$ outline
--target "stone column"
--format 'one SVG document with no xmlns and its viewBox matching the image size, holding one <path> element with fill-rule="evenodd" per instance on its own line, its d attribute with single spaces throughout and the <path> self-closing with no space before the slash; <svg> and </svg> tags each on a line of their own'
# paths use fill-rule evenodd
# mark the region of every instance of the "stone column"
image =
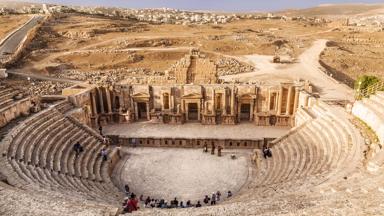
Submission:
<svg viewBox="0 0 384 216">
<path fill-rule="evenodd" d="M 137 121 L 139 117 L 138 112 L 138 106 L 137 102 L 134 102 L 134 108 L 135 118 Z"/>
<path fill-rule="evenodd" d="M 231 92 L 231 115 L 232 115 L 236 114 L 234 113 L 235 99 L 234 87 L 232 87 Z"/>
<path fill-rule="evenodd" d="M 267 105 L 267 111 L 269 112 L 271 109 L 271 90 L 272 89 L 268 88 L 268 92 Z"/>
<path fill-rule="evenodd" d="M 200 118 L 201 108 L 201 100 L 200 100 L 197 105 L 198 105 L 198 121 L 202 120 L 200 119 L 201 117 Z"/>
<path fill-rule="evenodd" d="M 106 88 L 105 90 L 107 102 L 107 107 L 108 105 L 107 110 L 107 112 L 110 113 L 112 112 L 112 107 L 111 100 L 110 91 Z"/>
<path fill-rule="evenodd" d="M 277 115 L 281 115 L 282 102 L 283 96 L 283 88 L 284 87 L 280 86 L 279 94 L 278 99 L 279 97 L 277 107 L 278 107 L 277 110 Z"/>
<path fill-rule="evenodd" d="M 295 91 L 294 102 L 293 112 L 295 113 L 297 109 L 298 105 L 299 95 L 299 88 L 297 87 L 295 87 Z"/>
<path fill-rule="evenodd" d="M 147 116 L 147 120 L 150 120 L 150 107 L 149 102 L 150 101 L 146 102 L 146 108 Z"/>
<path fill-rule="evenodd" d="M 254 107 L 254 101 L 256 100 L 252 99 L 250 106 L 250 121 L 253 121 Z"/>
<path fill-rule="evenodd" d="M 100 109 L 101 113 L 104 113 L 104 107 L 103 100 L 102 91 L 99 87 L 97 90 L 97 92 L 99 97 L 99 101 Z"/>
<path fill-rule="evenodd" d="M 241 102 L 239 101 L 237 101 L 237 117 L 239 123 L 241 120 Z"/>
<path fill-rule="evenodd" d="M 227 102 L 226 104 L 227 98 L 227 89 L 225 89 L 224 92 L 223 108 L 223 114 L 226 115 L 227 113 Z"/>
<path fill-rule="evenodd" d="M 215 110 L 216 112 L 215 107 L 215 92 L 213 88 L 212 90 L 212 114 L 215 114 Z"/>
<path fill-rule="evenodd" d="M 287 102 L 286 109 L 286 115 L 290 115 L 291 111 L 291 107 L 292 99 L 291 101 L 292 95 L 293 86 L 290 86 L 288 90 Z"/>
<path fill-rule="evenodd" d="M 97 109 L 96 105 L 97 106 L 96 102 L 95 93 L 92 93 L 91 91 L 91 100 L 92 110 L 92 114 L 93 116 L 97 114 Z"/>
<path fill-rule="evenodd" d="M 185 100 L 182 100 L 182 113 L 185 113 L 186 119 L 187 120 L 189 120 L 189 114 L 188 116 L 189 112 L 188 107 L 188 103 L 185 102 Z"/>
<path fill-rule="evenodd" d="M 170 109 L 173 111 L 175 109 L 174 96 L 175 95 L 171 95 L 170 98 Z"/>
</svg>

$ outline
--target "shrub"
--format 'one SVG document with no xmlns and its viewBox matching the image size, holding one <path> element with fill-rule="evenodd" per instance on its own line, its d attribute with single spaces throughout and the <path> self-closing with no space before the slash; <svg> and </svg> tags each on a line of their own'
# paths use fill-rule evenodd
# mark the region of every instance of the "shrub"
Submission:
<svg viewBox="0 0 384 216">
<path fill-rule="evenodd" d="M 363 75 L 364 76 L 360 76 L 355 82 L 355 89 L 364 89 L 371 85 L 376 83 L 380 81 L 380 79 L 379 78 L 375 76 Z M 360 85 L 358 84 L 361 83 Z"/>
</svg>

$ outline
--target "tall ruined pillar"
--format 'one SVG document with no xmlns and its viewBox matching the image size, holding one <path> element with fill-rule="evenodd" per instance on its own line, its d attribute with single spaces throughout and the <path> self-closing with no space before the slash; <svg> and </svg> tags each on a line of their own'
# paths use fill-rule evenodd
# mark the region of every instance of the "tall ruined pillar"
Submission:
<svg viewBox="0 0 384 216">
<path fill-rule="evenodd" d="M 271 90 L 272 89 L 268 88 L 268 92 L 267 105 L 267 111 L 269 112 L 271 109 Z"/>
<path fill-rule="evenodd" d="M 299 87 L 295 87 L 295 91 L 294 102 L 293 112 L 295 113 L 297 109 L 298 105 L 299 95 Z"/>
<path fill-rule="evenodd" d="M 138 120 L 139 118 L 138 110 L 138 106 L 137 102 L 134 102 L 134 107 L 135 119 Z"/>
<path fill-rule="evenodd" d="M 97 88 L 97 92 L 99 97 L 99 102 L 101 114 L 102 113 L 106 112 L 104 110 L 104 106 L 103 99 L 102 90 L 101 88 Z"/>
<path fill-rule="evenodd" d="M 254 107 L 255 101 L 253 98 L 250 105 L 250 119 L 249 117 L 250 121 L 253 121 L 254 111 Z"/>
<path fill-rule="evenodd" d="M 200 117 L 201 113 L 201 105 L 202 101 L 201 99 L 197 105 L 198 105 L 198 121 L 202 120 L 201 119 L 201 115 Z"/>
<path fill-rule="evenodd" d="M 224 92 L 223 109 L 223 114 L 226 115 L 227 113 L 227 89 L 225 89 Z"/>
<path fill-rule="evenodd" d="M 283 88 L 284 87 L 280 86 L 279 94 L 278 99 L 279 97 L 278 102 L 277 111 L 277 115 L 281 115 L 281 111 L 283 98 Z"/>
<path fill-rule="evenodd" d="M 95 93 L 91 92 L 91 98 L 92 112 L 92 116 L 95 116 L 97 113 L 97 109 L 96 105 L 97 106 L 96 102 Z"/>
<path fill-rule="evenodd" d="M 149 100 L 146 104 L 146 110 L 147 116 L 147 120 L 151 120 L 150 117 L 150 109 Z"/>
<path fill-rule="evenodd" d="M 112 112 L 112 105 L 110 92 L 108 88 L 106 88 L 105 90 L 107 103 L 108 108 L 107 106 L 107 112 L 110 113 Z"/>
<path fill-rule="evenodd" d="M 212 114 L 215 114 L 215 110 L 216 112 L 215 107 L 215 91 L 216 90 L 212 89 Z"/>
<path fill-rule="evenodd" d="M 231 115 L 232 115 L 236 114 L 234 112 L 235 101 L 235 97 L 234 88 L 235 90 L 234 85 L 231 89 Z"/>
<path fill-rule="evenodd" d="M 284 114 L 289 115 L 291 114 L 291 107 L 292 99 L 291 101 L 292 95 L 293 86 L 290 86 L 288 90 L 287 102 L 286 107 L 286 113 Z"/>
</svg>

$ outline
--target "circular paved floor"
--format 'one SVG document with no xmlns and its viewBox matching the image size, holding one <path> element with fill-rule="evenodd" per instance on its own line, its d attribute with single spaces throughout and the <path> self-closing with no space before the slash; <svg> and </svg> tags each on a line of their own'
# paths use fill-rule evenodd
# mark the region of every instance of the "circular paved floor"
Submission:
<svg viewBox="0 0 384 216">
<path fill-rule="evenodd" d="M 219 190 L 223 194 L 230 189 L 235 194 L 247 182 L 249 169 L 247 164 L 249 159 L 249 151 L 242 151 L 236 150 L 237 159 L 231 160 L 229 152 L 224 152 L 222 157 L 208 153 L 203 153 L 201 149 L 181 149 L 159 148 L 136 148 L 134 149 L 124 149 L 128 154 L 128 158 L 124 163 L 121 174 L 120 172 L 121 183 L 127 183 L 133 192 L 139 195 L 141 194 L 159 199 L 164 199 L 169 200 L 176 197 L 180 200 L 192 200 L 190 201 L 202 200 L 205 194 L 209 195 Z"/>
</svg>

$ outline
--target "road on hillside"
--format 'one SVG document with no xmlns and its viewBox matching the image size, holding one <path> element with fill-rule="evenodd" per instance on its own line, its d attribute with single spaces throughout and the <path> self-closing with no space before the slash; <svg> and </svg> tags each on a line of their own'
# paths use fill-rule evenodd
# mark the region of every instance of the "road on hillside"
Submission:
<svg viewBox="0 0 384 216">
<path fill-rule="evenodd" d="M 39 21 L 43 19 L 43 16 L 35 16 L 26 24 L 21 28 L 9 37 L 0 47 L 0 59 L 4 58 L 8 55 L 13 54 L 17 49 L 17 48 L 27 34 L 29 30 L 31 30 L 38 22 Z"/>
</svg>

